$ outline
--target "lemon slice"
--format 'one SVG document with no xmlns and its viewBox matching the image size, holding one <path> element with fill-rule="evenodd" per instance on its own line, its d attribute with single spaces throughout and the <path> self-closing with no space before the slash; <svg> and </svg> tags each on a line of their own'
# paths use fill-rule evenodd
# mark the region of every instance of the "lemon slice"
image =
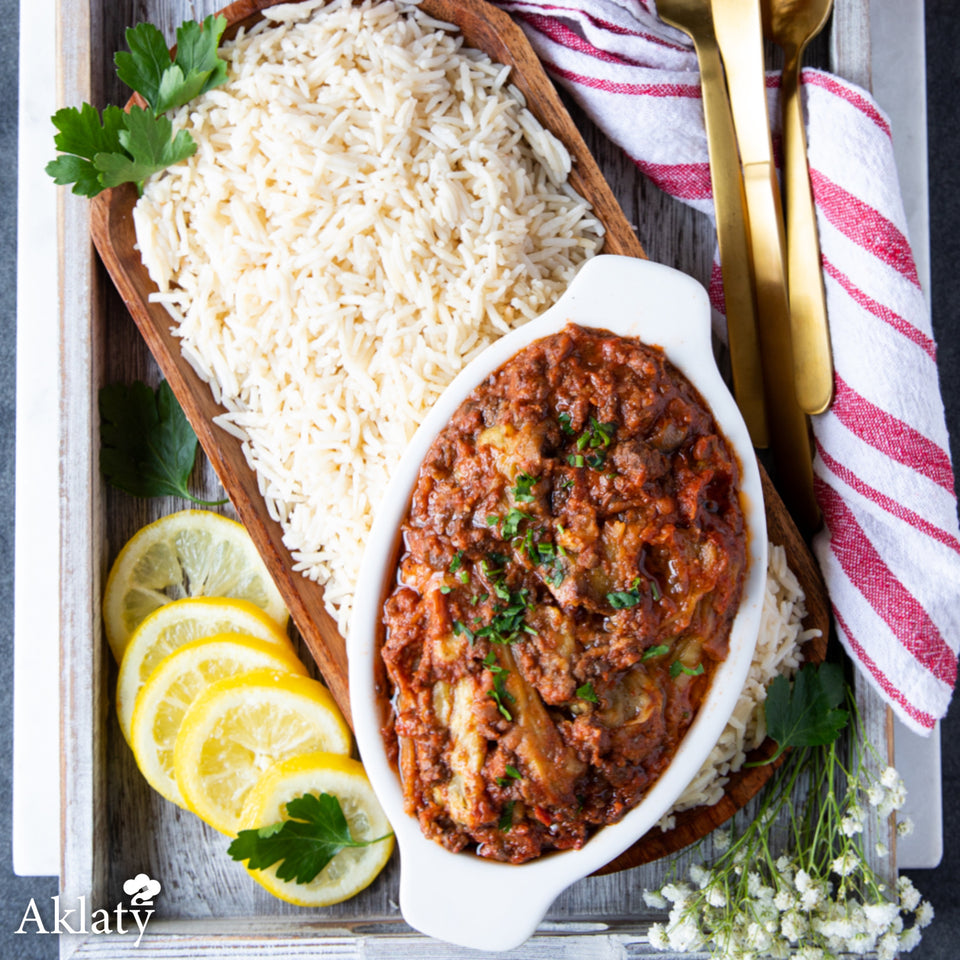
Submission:
<svg viewBox="0 0 960 960">
<path fill-rule="evenodd" d="M 339 800 L 354 840 L 379 840 L 366 846 L 343 848 L 313 880 L 304 884 L 278 878 L 275 866 L 260 870 L 247 870 L 252 877 L 275 896 L 294 904 L 314 907 L 335 904 L 355 895 L 371 883 L 387 863 L 394 847 L 391 829 L 360 763 L 350 758 L 324 753 L 295 756 L 277 764 L 266 771 L 249 794 L 242 816 L 242 827 L 249 829 L 271 825 L 287 818 L 286 805 L 290 800 L 308 793 L 330 793 Z"/>
<path fill-rule="evenodd" d="M 138 626 L 129 639 L 121 663 L 117 687 L 117 709 L 121 730 L 129 743 L 132 716 L 137 695 L 151 673 L 165 657 L 184 644 L 191 641 L 224 633 L 244 634 L 270 643 L 292 656 L 296 656 L 292 644 L 274 620 L 249 601 L 226 598 L 186 598 L 158 608 Z"/>
<path fill-rule="evenodd" d="M 106 635 L 116 659 L 120 660 L 130 635 L 153 610 L 183 596 L 231 597 L 248 600 L 262 609 L 283 627 L 288 617 L 282 598 L 242 524 L 210 511 L 186 510 L 166 516 L 138 531 L 121 550 L 108 576 L 103 606 Z"/>
<path fill-rule="evenodd" d="M 351 748 L 351 734 L 331 695 L 323 685 L 309 678 L 260 670 L 218 681 L 197 698 L 184 717 L 174 750 L 175 778 L 188 809 L 222 832 L 233 836 L 239 828 L 244 802 L 260 775 L 275 762 L 299 754 L 320 751 L 347 755 Z"/>
<path fill-rule="evenodd" d="M 173 774 L 173 749 L 184 715 L 194 700 L 211 684 L 226 677 L 261 669 L 305 675 L 305 668 L 293 654 L 272 643 L 237 634 L 221 634 L 215 637 L 191 642 L 178 648 L 157 666 L 137 696 L 130 727 L 130 743 L 139 767 L 148 782 L 164 797 L 181 806 L 185 806 Z"/>
</svg>

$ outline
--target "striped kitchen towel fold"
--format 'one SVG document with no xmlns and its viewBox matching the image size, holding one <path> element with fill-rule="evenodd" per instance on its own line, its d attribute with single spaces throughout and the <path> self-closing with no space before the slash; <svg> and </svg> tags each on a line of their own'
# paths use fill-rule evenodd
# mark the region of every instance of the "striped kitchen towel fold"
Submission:
<svg viewBox="0 0 960 960">
<path fill-rule="evenodd" d="M 907 238 L 888 121 L 866 92 L 824 71 L 805 69 L 802 78 L 812 182 L 820 230 L 824 278 L 836 370 L 836 399 L 829 412 L 814 419 L 816 492 L 826 522 L 813 543 L 828 586 L 839 637 L 859 668 L 910 728 L 927 733 L 947 710 L 956 680 L 960 617 L 960 540 L 954 484 L 929 315 Z M 660 189 L 712 216 L 712 195 L 696 58 L 687 36 L 659 22 L 652 0 L 498 0 L 524 30 L 549 73 L 567 89 L 594 121 Z M 722 321 L 723 295 L 716 253 L 708 292 Z M 767 78 L 772 117 L 777 127 L 777 79 Z"/>
</svg>

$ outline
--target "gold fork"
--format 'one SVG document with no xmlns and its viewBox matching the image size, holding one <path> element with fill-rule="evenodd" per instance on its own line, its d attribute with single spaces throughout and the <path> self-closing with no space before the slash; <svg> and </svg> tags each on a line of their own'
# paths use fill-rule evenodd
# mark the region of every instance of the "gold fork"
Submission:
<svg viewBox="0 0 960 960">
<path fill-rule="evenodd" d="M 755 447 L 767 447 L 768 438 L 763 386 L 763 375 L 757 338 L 757 318 L 750 267 L 744 200 L 744 191 L 729 100 L 727 95 L 709 0 L 658 0 L 657 10 L 662 20 L 692 36 L 700 67 L 703 106 L 708 141 L 720 260 L 723 282 L 734 393 Z"/>
<path fill-rule="evenodd" d="M 759 340 L 762 359 L 767 412 L 777 485 L 800 530 L 811 534 L 819 524 L 819 513 L 813 490 L 812 453 L 807 418 L 798 403 L 795 386 L 791 325 L 787 286 L 783 216 L 774 163 L 765 88 L 764 54 L 759 0 L 712 0 L 713 21 L 725 71 L 743 172 L 759 320 Z"/>
</svg>

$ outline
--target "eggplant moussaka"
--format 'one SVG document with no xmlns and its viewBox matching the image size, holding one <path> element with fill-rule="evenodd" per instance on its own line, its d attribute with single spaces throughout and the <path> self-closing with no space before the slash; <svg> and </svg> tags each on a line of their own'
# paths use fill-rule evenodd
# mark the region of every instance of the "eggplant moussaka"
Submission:
<svg viewBox="0 0 960 960">
<path fill-rule="evenodd" d="M 487 378 L 465 401 L 432 445 L 422 465 L 402 531 L 397 583 L 385 604 L 381 678 L 386 718 L 383 733 L 402 780 L 406 806 L 426 834 L 455 852 L 471 844 L 483 856 L 519 864 L 550 850 L 580 847 L 597 827 L 616 821 L 637 804 L 670 761 L 709 687 L 716 666 L 727 654 L 730 627 L 739 603 L 747 560 L 737 458 L 695 388 L 656 348 L 602 331 L 570 326 L 527 347 Z"/>
</svg>

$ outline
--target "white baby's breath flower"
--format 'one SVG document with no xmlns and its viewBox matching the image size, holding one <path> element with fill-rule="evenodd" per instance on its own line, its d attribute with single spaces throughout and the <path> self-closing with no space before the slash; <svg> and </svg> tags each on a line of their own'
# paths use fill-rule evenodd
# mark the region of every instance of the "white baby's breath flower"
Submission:
<svg viewBox="0 0 960 960">
<path fill-rule="evenodd" d="M 877 937 L 876 933 L 860 930 L 853 934 L 849 939 L 847 945 L 849 952 L 859 956 L 864 956 L 874 950 L 876 945 Z"/>
<path fill-rule="evenodd" d="M 748 873 L 747 884 L 748 894 L 752 897 L 759 900 L 772 900 L 774 892 L 772 888 L 764 884 L 759 874 L 755 872 Z"/>
<path fill-rule="evenodd" d="M 789 888 L 783 887 L 777 893 L 774 898 L 774 904 L 779 911 L 783 912 L 791 910 L 798 902 L 796 897 Z"/>
<path fill-rule="evenodd" d="M 722 853 L 729 849 L 731 841 L 731 835 L 729 830 L 725 829 L 719 829 L 713 832 L 713 840 L 714 848 L 717 853 Z"/>
<path fill-rule="evenodd" d="M 866 790 L 866 794 L 868 801 L 871 806 L 876 807 L 885 799 L 886 792 L 880 783 L 871 783 Z"/>
<path fill-rule="evenodd" d="M 669 948 L 669 943 L 664 925 L 661 923 L 655 923 L 650 926 L 648 933 L 649 943 L 656 949 L 661 950 L 665 950 Z"/>
<path fill-rule="evenodd" d="M 763 925 L 754 922 L 749 925 L 747 932 L 747 945 L 758 952 L 761 953 L 768 950 L 772 942 L 772 939 L 769 933 Z"/>
<path fill-rule="evenodd" d="M 697 948 L 702 942 L 699 930 L 693 920 L 688 918 L 668 926 L 666 933 L 670 948 L 687 953 Z"/>
<path fill-rule="evenodd" d="M 815 910 L 821 903 L 823 899 L 823 894 L 820 888 L 816 886 L 810 886 L 804 890 L 801 896 L 801 905 L 803 909 L 809 912 Z"/>
<path fill-rule="evenodd" d="M 780 927 L 781 934 L 791 943 L 795 944 L 805 935 L 806 931 L 807 925 L 802 916 L 796 912 L 790 911 L 783 914 L 781 918 Z"/>
<path fill-rule="evenodd" d="M 863 906 L 864 913 L 873 926 L 879 930 L 886 930 L 899 914 L 899 905 L 888 901 L 880 901 L 866 904 Z"/>
<path fill-rule="evenodd" d="M 708 884 L 711 878 L 711 872 L 701 864 L 693 864 L 690 868 L 689 872 L 690 878 L 701 890 Z"/>
<path fill-rule="evenodd" d="M 901 952 L 910 952 L 921 942 L 921 930 L 915 925 L 903 931 L 899 938 L 899 947 Z"/>
<path fill-rule="evenodd" d="M 908 912 L 912 912 L 917 909 L 921 898 L 911 879 L 908 876 L 902 875 L 898 878 L 897 885 L 902 909 Z"/>
<path fill-rule="evenodd" d="M 802 869 L 798 870 L 794 880 L 794 884 L 798 892 L 802 894 L 806 892 L 812 886 L 812 879 L 809 873 Z"/>
<path fill-rule="evenodd" d="M 709 906 L 717 908 L 721 908 L 727 906 L 727 896 L 723 889 L 719 885 L 716 884 L 709 886 L 706 892 L 706 900 Z"/>
<path fill-rule="evenodd" d="M 681 882 L 665 884 L 660 891 L 664 898 L 677 906 L 681 908 L 688 902 L 692 893 L 692 889 L 688 884 Z"/>
<path fill-rule="evenodd" d="M 824 952 L 822 948 L 814 946 L 803 946 L 796 954 L 797 960 L 824 960 Z"/>
<path fill-rule="evenodd" d="M 919 928 L 924 929 L 931 923 L 934 918 L 934 910 L 932 904 L 928 901 L 922 901 L 917 908 L 915 914 L 915 923 Z"/>
<path fill-rule="evenodd" d="M 889 850 L 885 843 L 881 841 L 877 841 L 874 847 L 876 855 L 880 858 L 884 858 L 888 856 Z"/>
<path fill-rule="evenodd" d="M 659 891 L 654 890 L 644 889 L 642 895 L 644 901 L 647 906 L 653 909 L 666 909 L 668 905 L 667 900 L 661 895 Z"/>
<path fill-rule="evenodd" d="M 887 766 L 882 773 L 880 777 L 880 783 L 885 787 L 889 789 L 894 788 L 903 783 L 897 770 L 891 766 Z"/>
<path fill-rule="evenodd" d="M 907 794 L 905 785 L 902 780 L 888 789 L 883 801 L 878 806 L 878 813 L 880 817 L 887 817 L 891 813 L 900 809 L 906 801 Z"/>
<path fill-rule="evenodd" d="M 859 863 L 859 859 L 853 851 L 848 850 L 833 860 L 831 864 L 831 870 L 840 876 L 845 877 L 849 876 L 856 871 Z"/>
<path fill-rule="evenodd" d="M 877 960 L 895 960 L 899 947 L 899 937 L 894 933 L 887 933 L 878 941 L 877 948 Z"/>
<path fill-rule="evenodd" d="M 852 837 L 863 832 L 863 821 L 851 816 L 846 816 L 841 820 L 840 829 L 843 834 L 848 837 Z"/>
<path fill-rule="evenodd" d="M 914 830 L 914 821 L 909 817 L 898 818 L 897 833 L 899 837 L 906 837 L 911 835 Z"/>
</svg>

